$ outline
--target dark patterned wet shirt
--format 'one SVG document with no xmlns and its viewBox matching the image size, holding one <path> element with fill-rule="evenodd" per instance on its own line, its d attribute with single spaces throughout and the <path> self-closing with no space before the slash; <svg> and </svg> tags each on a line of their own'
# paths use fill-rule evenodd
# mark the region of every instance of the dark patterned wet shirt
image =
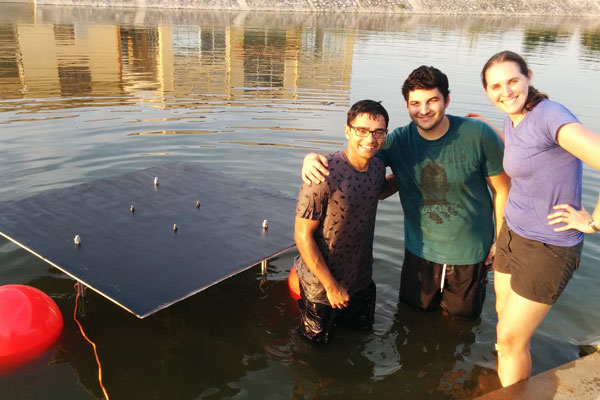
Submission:
<svg viewBox="0 0 600 400">
<path fill-rule="evenodd" d="M 357 171 L 348 161 L 343 150 L 327 155 L 330 175 L 326 177 L 326 182 L 319 184 L 303 184 L 299 193 L 296 212 L 297 217 L 321 221 L 313 236 L 333 277 L 347 290 L 350 296 L 366 288 L 372 280 L 372 253 L 375 221 L 378 199 L 385 186 L 385 168 L 382 161 L 375 158 L 371 160 L 368 171 L 363 172 Z M 300 280 L 307 299 L 311 301 L 328 304 L 324 287 L 298 255 L 295 263 Z"/>
</svg>

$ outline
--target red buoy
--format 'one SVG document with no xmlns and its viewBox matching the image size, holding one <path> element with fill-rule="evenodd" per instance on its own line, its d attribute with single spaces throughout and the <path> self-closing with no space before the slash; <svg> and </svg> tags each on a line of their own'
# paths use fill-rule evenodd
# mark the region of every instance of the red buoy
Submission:
<svg viewBox="0 0 600 400">
<path fill-rule="evenodd" d="M 299 279 L 297 274 L 295 264 L 292 268 L 288 277 L 288 285 L 291 297 L 295 300 L 301 299 L 300 298 L 300 286 Z"/>
<path fill-rule="evenodd" d="M 58 337 L 62 330 L 63 320 L 61 313 L 56 304 L 51 298 L 38 289 L 28 286 L 15 284 L 0 286 L 0 372 L 6 371 L 33 359 L 42 354 Z"/>
</svg>

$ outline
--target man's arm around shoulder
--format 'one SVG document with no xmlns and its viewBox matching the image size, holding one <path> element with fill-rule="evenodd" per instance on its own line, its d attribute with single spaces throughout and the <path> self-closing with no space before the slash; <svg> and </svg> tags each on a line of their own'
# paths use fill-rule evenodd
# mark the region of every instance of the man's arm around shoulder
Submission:
<svg viewBox="0 0 600 400">
<path fill-rule="evenodd" d="M 499 137 L 504 145 L 505 141 L 504 134 L 502 130 L 498 128 L 486 119 L 482 114 L 478 113 L 467 113 L 466 117 L 478 120 L 484 123 L 490 127 L 496 134 Z"/>
</svg>

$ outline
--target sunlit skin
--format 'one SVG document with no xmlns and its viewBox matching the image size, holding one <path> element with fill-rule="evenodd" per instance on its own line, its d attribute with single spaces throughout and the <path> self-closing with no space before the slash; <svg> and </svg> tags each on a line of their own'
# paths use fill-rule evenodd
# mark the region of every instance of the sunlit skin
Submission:
<svg viewBox="0 0 600 400">
<path fill-rule="evenodd" d="M 325 289 L 328 300 L 332 308 L 341 309 L 348 306 L 350 299 L 347 289 L 340 284 L 332 275 L 318 246 L 314 239 L 314 235 L 319 226 L 320 221 L 303 218 L 296 216 L 294 238 L 301 256 L 308 267 L 321 283 Z M 379 139 L 374 138 L 373 131 L 381 129 L 387 131 L 386 121 L 382 115 L 375 118 L 368 114 L 359 114 L 351 123 L 344 128 L 348 142 L 344 151 L 351 165 L 359 171 L 367 171 L 370 162 L 385 141 L 385 136 Z M 371 132 L 365 137 L 358 137 L 355 128 L 364 128 Z"/>
<path fill-rule="evenodd" d="M 494 284 L 496 295 L 496 309 L 498 316 L 497 335 L 498 373 L 502 386 L 508 386 L 527 378 L 531 375 L 532 363 L 530 349 L 531 337 L 550 309 L 551 305 L 535 302 L 519 295 L 513 291 L 511 284 L 511 274 L 494 271 Z M 509 115 L 514 128 L 522 121 L 527 112 L 525 108 L 532 75 L 530 71 L 525 76 L 517 64 L 511 60 L 491 65 L 485 73 L 486 83 L 485 91 L 488 97 L 495 106 Z M 559 145 L 574 156 L 600 170 L 600 162 L 597 156 L 600 151 L 600 138 L 577 122 L 571 122 L 560 127 L 556 133 L 556 139 Z M 563 231 L 574 229 L 587 233 L 594 233 L 589 224 L 590 218 L 600 221 L 600 195 L 592 216 L 584 208 L 577 210 L 568 204 L 559 204 L 554 206 L 554 210 L 559 210 L 548 215 L 549 225 L 558 225 L 554 231 Z"/>
<path fill-rule="evenodd" d="M 438 88 L 433 89 L 420 89 L 414 90 L 409 93 L 406 105 L 407 110 L 411 119 L 417 126 L 419 133 L 425 138 L 429 140 L 434 140 L 443 136 L 447 131 L 449 127 L 449 121 L 445 115 L 445 109 L 449 106 L 450 99 L 448 96 L 445 100 Z"/>
<path fill-rule="evenodd" d="M 406 105 L 407 110 L 411 119 L 417 126 L 417 130 L 422 137 L 428 140 L 433 140 L 441 138 L 448 131 L 450 124 L 448 119 L 445 114 L 445 110 L 448 106 L 450 102 L 450 97 L 445 98 L 437 87 L 433 89 L 421 89 L 413 90 L 409 93 Z M 308 182 L 323 182 L 328 174 L 326 158 L 317 156 L 320 161 L 310 165 L 315 170 L 306 173 L 303 166 L 303 179 Z M 370 120 L 370 117 L 359 115 L 351 125 L 356 126 L 361 126 L 359 120 L 371 123 L 374 121 L 367 121 L 363 118 Z M 350 127 L 346 125 L 346 136 L 349 138 L 348 134 Z M 385 125 L 382 116 L 379 124 Z M 376 140 L 369 136 L 368 140 Z M 381 140 L 382 145 L 385 140 Z"/>
<path fill-rule="evenodd" d="M 371 116 L 367 114 L 359 114 L 351 123 L 352 126 L 345 125 L 345 134 L 348 141 L 345 151 L 345 153 L 350 163 L 359 171 L 365 171 L 368 167 L 370 159 L 372 159 L 385 141 L 385 137 L 377 140 L 372 133 L 365 137 L 359 137 L 356 132 L 352 127 L 368 129 L 370 132 L 380 129 L 386 130 L 387 127 L 383 116 L 379 116 L 375 119 Z"/>
<path fill-rule="evenodd" d="M 498 373 L 502 386 L 507 386 L 527 378 L 531 372 L 530 340 L 533 334 L 549 310 L 551 306 L 529 300 L 517 294 L 512 290 L 510 280 L 512 275 L 495 271 L 496 310 L 498 315 L 497 335 Z M 526 114 L 525 106 L 531 79 L 531 73 L 526 76 L 522 74 L 517 64 L 510 61 L 494 64 L 486 72 L 486 84 L 485 91 L 492 104 L 510 116 L 513 126 L 517 126 Z"/>
<path fill-rule="evenodd" d="M 515 126 L 522 120 L 526 112 L 524 108 L 528 94 L 528 89 L 531 82 L 531 72 L 526 76 L 522 74 L 517 64 L 510 61 L 494 64 L 487 70 L 486 75 L 487 84 L 485 91 L 491 102 L 500 110 L 508 114 Z"/>
</svg>

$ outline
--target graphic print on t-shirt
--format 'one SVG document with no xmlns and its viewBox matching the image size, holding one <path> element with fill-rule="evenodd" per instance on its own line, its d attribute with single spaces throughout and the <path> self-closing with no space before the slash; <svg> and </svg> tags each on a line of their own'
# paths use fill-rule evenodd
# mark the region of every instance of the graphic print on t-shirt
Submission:
<svg viewBox="0 0 600 400">
<path fill-rule="evenodd" d="M 422 194 L 423 194 L 422 213 L 438 224 L 442 224 L 445 220 L 449 221 L 451 217 L 458 215 L 458 209 L 463 207 L 462 205 L 450 203 L 447 199 L 447 193 L 450 187 L 445 169 L 430 159 L 425 167 L 422 169 L 420 177 Z"/>
</svg>

